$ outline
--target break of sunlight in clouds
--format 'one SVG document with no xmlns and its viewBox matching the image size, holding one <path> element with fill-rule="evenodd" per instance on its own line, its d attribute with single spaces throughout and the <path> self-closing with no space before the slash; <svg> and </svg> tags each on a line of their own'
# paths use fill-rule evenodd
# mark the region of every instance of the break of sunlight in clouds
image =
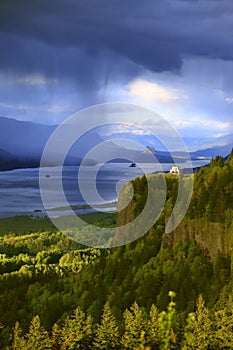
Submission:
<svg viewBox="0 0 233 350">
<path fill-rule="evenodd" d="M 232 127 L 232 123 L 228 122 L 224 122 L 213 120 L 202 120 L 204 121 L 198 120 L 195 121 L 191 120 L 175 120 L 174 123 L 178 129 L 180 129 L 190 127 L 200 127 L 207 128 L 210 130 L 220 130 L 224 132 L 225 133 Z"/>
<path fill-rule="evenodd" d="M 120 134 L 124 134 L 129 133 L 135 135 L 150 135 L 150 134 L 147 130 L 143 129 L 135 129 L 137 128 L 133 129 L 132 127 L 122 126 L 122 128 L 118 129 L 116 127 L 114 131 L 116 132 L 116 131 Z"/>
<path fill-rule="evenodd" d="M 173 124 L 169 122 L 164 118 L 164 120 L 162 117 L 158 119 L 150 119 L 152 118 L 142 120 L 138 125 L 145 131 L 145 136 L 147 131 L 148 136 L 149 135 L 154 135 L 157 137 L 167 137 L 168 135 L 171 136 L 176 132 L 174 128 L 174 124 Z"/>
<path fill-rule="evenodd" d="M 227 97 L 225 100 L 226 102 L 230 104 L 233 103 L 233 97 Z"/>
<path fill-rule="evenodd" d="M 142 135 L 140 136 L 145 135 L 149 135 L 151 134 L 147 131 L 142 129 L 136 129 L 131 132 L 131 133 L 135 135 Z"/>
<path fill-rule="evenodd" d="M 72 111 L 72 107 L 71 105 L 66 103 L 61 103 L 63 104 L 55 104 L 49 107 L 47 111 L 50 113 L 54 113 L 56 114 L 63 113 L 67 113 L 67 115 L 68 117 L 70 113 L 72 113 L 73 109 Z"/>
<path fill-rule="evenodd" d="M 165 103 L 173 102 L 175 100 L 185 99 L 189 98 L 185 95 L 180 93 L 178 90 L 174 89 L 170 89 L 159 84 L 154 82 L 149 81 L 142 79 L 138 79 L 131 81 L 126 87 L 127 91 L 126 96 L 139 98 L 141 100 L 151 103 L 156 103 L 160 102 Z"/>
<path fill-rule="evenodd" d="M 137 126 L 133 124 L 126 123 L 124 124 L 114 124 L 100 127 L 98 131 L 102 136 L 108 136 L 114 134 L 122 134 L 122 135 L 130 133 L 130 134 L 143 136 L 144 135 L 150 135 L 150 132 L 144 128 L 139 125 Z"/>
</svg>

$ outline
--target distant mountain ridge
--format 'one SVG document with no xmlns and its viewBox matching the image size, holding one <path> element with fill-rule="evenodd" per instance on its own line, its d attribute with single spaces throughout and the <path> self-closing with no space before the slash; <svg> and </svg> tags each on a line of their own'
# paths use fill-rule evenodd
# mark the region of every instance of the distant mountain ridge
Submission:
<svg viewBox="0 0 233 350">
<path fill-rule="evenodd" d="M 41 156 L 48 140 L 57 127 L 57 125 L 45 125 L 27 121 L 20 121 L 4 117 L 0 117 L 0 170 L 5 170 L 17 168 L 34 167 L 39 167 Z M 137 149 L 129 149 L 122 142 L 122 146 L 113 142 L 108 143 L 107 151 L 112 159 L 123 158 L 137 162 L 149 162 L 154 161 L 151 153 L 146 150 L 155 148 L 155 155 L 159 163 L 186 161 L 187 153 L 175 152 L 175 148 L 172 150 L 175 155 L 175 159 L 172 158 L 169 152 L 163 144 L 152 135 L 140 135 L 132 133 L 121 134 L 115 133 L 106 138 L 100 135 L 96 132 L 90 131 L 80 137 L 73 145 L 70 149 L 66 158 L 66 165 L 79 165 L 85 154 L 99 144 L 106 140 L 111 140 L 114 138 L 131 139 L 141 144 L 141 151 Z M 189 153 L 192 159 L 212 158 L 218 155 L 225 157 L 230 153 L 233 147 L 233 134 L 232 134 L 206 142 L 198 147 L 198 149 Z M 50 156 L 52 160 L 48 159 L 48 165 L 58 165 L 63 151 L 61 142 L 55 150 L 52 150 Z M 104 161 L 104 155 L 100 152 L 95 159 L 86 160 L 91 164 Z M 186 145 L 196 144 L 200 144 L 201 139 L 185 138 Z M 69 126 L 64 126 L 64 135 L 69 135 Z M 143 145 L 145 148 L 143 152 Z"/>
<path fill-rule="evenodd" d="M 206 143 L 205 143 L 199 147 L 199 149 L 193 152 L 190 152 L 191 157 L 207 157 L 212 158 L 217 156 L 220 155 L 224 157 L 228 156 L 233 148 L 233 134 L 229 134 L 224 136 L 223 136 Z"/>
<path fill-rule="evenodd" d="M 15 159 L 15 157 L 10 153 L 2 149 L 0 149 L 0 170 L 4 170 L 10 167 L 11 167 L 11 165 L 13 166 Z"/>
<path fill-rule="evenodd" d="M 210 141 L 204 143 L 198 147 L 199 150 L 212 148 L 215 147 L 223 147 L 225 146 L 233 143 L 233 134 L 229 134 L 222 136 Z"/>
<path fill-rule="evenodd" d="M 212 158 L 218 155 L 225 157 L 230 153 L 233 147 L 233 134 L 227 134 L 229 135 L 222 136 L 218 138 L 212 138 L 214 139 L 187 137 L 183 138 L 183 141 L 192 159 L 207 158 Z M 129 132 L 127 133 L 113 133 L 110 137 L 118 138 L 123 140 L 129 138 L 141 145 L 154 147 L 156 151 L 155 154 L 166 154 L 170 151 L 166 147 L 166 145 L 163 145 L 161 141 L 153 135 L 145 134 L 134 134 Z M 176 149 L 175 140 L 174 141 L 174 145 L 172 148 L 172 152 L 179 157 L 180 156 L 185 156 L 185 152 L 180 150 Z"/>
<path fill-rule="evenodd" d="M 4 117 L 0 117 L 0 149 L 2 150 L 0 154 L 0 169 L 5 170 L 23 167 L 38 167 L 40 164 L 40 160 L 44 149 L 48 140 L 57 127 L 57 125 L 46 125 L 25 121 L 20 121 Z M 102 141 L 99 135 L 91 131 L 90 133 L 82 136 L 71 148 L 66 158 L 67 165 L 76 165 L 80 163 L 85 153 L 94 146 Z M 62 141 L 55 150 L 53 150 L 48 161 L 48 165 L 58 165 L 61 157 L 61 153 L 58 148 L 62 149 Z M 64 126 L 64 133 L 66 130 Z"/>
<path fill-rule="evenodd" d="M 18 158 L 23 158 L 27 157 L 33 158 L 37 158 L 41 156 L 43 149 L 49 137 L 52 133 L 55 130 L 56 126 L 52 126 L 39 124 L 32 122 L 24 121 L 20 121 L 4 117 L 0 117 L 0 148 L 11 153 Z"/>
<path fill-rule="evenodd" d="M 2 149 L 0 149 L 0 171 L 5 170 L 11 170 L 21 168 L 25 168 L 38 167 L 39 165 L 39 161 L 34 160 L 30 159 L 23 159 L 25 160 L 16 157 L 16 156 Z"/>
</svg>

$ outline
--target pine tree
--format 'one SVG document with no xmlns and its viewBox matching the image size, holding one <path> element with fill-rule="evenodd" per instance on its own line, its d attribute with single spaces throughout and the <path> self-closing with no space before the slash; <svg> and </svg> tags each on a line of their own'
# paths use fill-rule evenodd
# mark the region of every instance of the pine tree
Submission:
<svg viewBox="0 0 233 350">
<path fill-rule="evenodd" d="M 59 350 L 62 344 L 62 331 L 60 327 L 55 323 L 52 328 L 52 334 L 51 338 L 52 342 L 52 350 Z"/>
<path fill-rule="evenodd" d="M 214 345 L 219 349 L 233 349 L 233 307 L 232 302 L 227 302 L 227 304 L 224 308 L 224 309 L 219 310 L 214 313 L 213 324 L 214 328 L 213 337 Z"/>
<path fill-rule="evenodd" d="M 126 310 L 124 313 L 125 325 L 125 332 L 122 338 L 121 343 L 124 349 L 131 349 L 140 348 L 143 342 L 145 342 L 146 330 L 146 328 L 147 322 L 145 313 L 141 310 L 137 303 L 135 302 L 130 309 L 131 310 Z"/>
<path fill-rule="evenodd" d="M 49 337 L 49 335 L 47 331 L 41 325 L 39 316 L 37 314 L 32 320 L 29 329 L 29 331 L 26 336 L 27 340 L 27 345 L 25 349 L 48 350 L 46 349 L 51 350 L 52 348 L 52 343 Z"/>
<path fill-rule="evenodd" d="M 149 342 L 152 347 L 158 347 L 158 345 L 160 341 L 159 332 L 159 311 L 155 305 L 154 304 L 151 306 L 150 313 L 150 318 L 149 318 L 147 327 L 148 331 L 148 336 Z"/>
<path fill-rule="evenodd" d="M 77 307 L 74 313 L 71 317 L 68 317 L 62 330 L 62 345 L 61 349 L 63 350 L 70 349 L 68 350 L 79 349 L 87 349 L 90 347 L 92 340 L 92 332 L 93 324 L 92 319 L 90 316 L 86 318 L 85 314 L 80 307 Z"/>
<path fill-rule="evenodd" d="M 182 349 L 185 350 L 189 349 L 202 350 L 209 349 L 213 338 L 213 327 L 211 319 L 209 313 L 208 309 L 205 307 L 203 298 L 200 295 L 197 302 L 197 307 L 196 312 L 189 314 L 186 327 L 184 336 L 185 338 Z"/>
<path fill-rule="evenodd" d="M 94 346 L 98 349 L 115 349 L 119 348 L 119 344 L 120 342 L 118 326 L 115 318 L 112 314 L 112 312 L 109 304 L 107 302 L 104 307 L 104 309 L 102 317 L 101 322 L 97 327 L 96 336 L 95 335 Z"/>
<path fill-rule="evenodd" d="M 26 342 L 23 336 L 22 335 L 22 330 L 20 326 L 19 322 L 16 322 L 15 326 L 13 330 L 13 339 L 11 347 L 12 350 L 21 350 L 26 348 Z"/>
</svg>

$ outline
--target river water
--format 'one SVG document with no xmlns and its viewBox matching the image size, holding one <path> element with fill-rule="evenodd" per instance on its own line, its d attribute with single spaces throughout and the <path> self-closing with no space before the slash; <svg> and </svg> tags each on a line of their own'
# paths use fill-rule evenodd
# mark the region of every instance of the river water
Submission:
<svg viewBox="0 0 233 350">
<path fill-rule="evenodd" d="M 0 218 L 18 215 L 37 215 L 42 216 L 46 214 L 41 198 L 39 183 L 39 169 L 21 169 L 17 170 L 0 172 Z M 95 181 L 97 189 L 104 201 L 94 199 L 91 204 L 94 205 L 104 204 L 105 208 L 100 210 L 114 210 L 118 195 L 120 189 L 123 184 L 145 173 L 151 173 L 159 171 L 169 171 L 172 164 L 168 163 L 160 164 L 142 164 L 143 170 L 138 166 L 130 168 L 128 163 L 109 163 L 102 166 L 98 172 Z M 80 192 L 78 181 L 78 175 L 79 167 L 64 167 L 62 175 L 62 181 L 65 194 L 69 205 L 75 206 L 82 206 L 86 204 Z M 51 183 L 51 188 L 47 188 L 51 193 L 51 201 L 49 205 L 50 208 L 60 208 L 67 204 L 58 200 L 60 196 L 56 196 L 56 179 L 59 180 L 59 167 L 53 167 L 51 168 L 43 168 L 43 173 Z M 93 176 L 96 172 L 96 166 L 87 166 L 83 168 L 82 179 L 85 180 L 85 191 L 90 191 L 93 183 Z M 52 212 L 54 217 L 69 214 L 67 210 L 54 210 Z M 206 164 L 208 161 L 193 161 L 193 167 L 197 167 Z M 83 208 L 78 208 L 76 212 L 80 214 L 91 211 L 91 209 Z M 187 168 L 187 163 L 180 164 L 181 168 Z M 91 192 L 88 195 L 90 199 Z"/>
</svg>

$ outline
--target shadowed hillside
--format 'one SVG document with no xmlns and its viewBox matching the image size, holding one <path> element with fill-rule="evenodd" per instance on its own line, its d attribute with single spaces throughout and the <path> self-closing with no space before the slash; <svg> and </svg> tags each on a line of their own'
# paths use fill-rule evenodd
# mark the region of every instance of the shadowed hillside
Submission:
<svg viewBox="0 0 233 350">
<path fill-rule="evenodd" d="M 202 168 L 194 174 L 194 190 L 189 209 L 182 223 L 170 234 L 164 234 L 165 225 L 175 203 L 178 185 L 178 177 L 166 174 L 167 190 L 167 199 L 165 207 L 156 224 L 141 238 L 129 244 L 113 249 L 96 249 L 80 247 L 53 229 L 43 233 L 6 234 L 1 238 L 0 313 L 0 323 L 4 326 L 1 332 L 2 344 L 9 345 L 11 329 L 17 320 L 21 322 L 22 334 L 27 333 L 26 339 L 19 335 L 16 324 L 14 339 L 19 340 L 22 348 L 22 344 L 30 344 L 34 335 L 43 332 L 44 341 L 50 350 L 54 341 L 45 330 L 50 331 L 55 322 L 59 328 L 53 328 L 53 335 L 56 339 L 57 349 L 62 349 L 65 343 L 71 344 L 73 340 L 82 348 L 102 349 L 102 339 L 109 339 L 108 348 L 130 349 L 141 348 L 148 343 L 151 349 L 164 349 L 164 341 L 171 345 L 165 349 L 198 348 L 200 332 L 197 327 L 202 330 L 205 341 L 205 349 L 231 349 L 232 340 L 229 331 L 224 332 L 232 323 L 230 309 L 233 286 L 232 272 L 233 196 L 233 152 L 225 162 L 220 156 L 212 160 L 210 166 Z M 135 190 L 133 200 L 118 219 L 118 224 L 126 223 L 138 215 L 145 205 L 147 189 L 145 176 L 131 181 Z M 99 335 L 101 321 L 108 313 L 114 329 L 119 326 L 116 338 L 108 338 L 105 328 L 110 321 L 106 321 Z M 157 338 L 151 338 L 150 327 L 152 314 L 157 323 Z M 102 226 L 115 223 L 108 216 Z M 85 333 L 85 328 L 92 317 L 89 334 Z M 78 333 L 72 331 L 81 321 L 82 325 Z M 78 340 L 75 334 L 84 334 L 83 337 Z M 175 305 L 173 301 L 174 295 L 170 291 L 176 292 Z M 99 219 L 92 224 L 102 225 Z M 200 299 L 199 295 L 203 296 L 206 304 Z M 30 320 L 32 320 L 30 331 L 28 332 Z M 138 330 L 135 334 L 131 326 Z M 72 340 L 67 334 L 73 334 Z M 169 305 L 169 294 L 172 300 Z M 175 323 L 167 323 L 168 319 Z M 75 315 L 71 316 L 75 308 Z M 221 342 L 218 337 L 223 337 Z"/>
</svg>

